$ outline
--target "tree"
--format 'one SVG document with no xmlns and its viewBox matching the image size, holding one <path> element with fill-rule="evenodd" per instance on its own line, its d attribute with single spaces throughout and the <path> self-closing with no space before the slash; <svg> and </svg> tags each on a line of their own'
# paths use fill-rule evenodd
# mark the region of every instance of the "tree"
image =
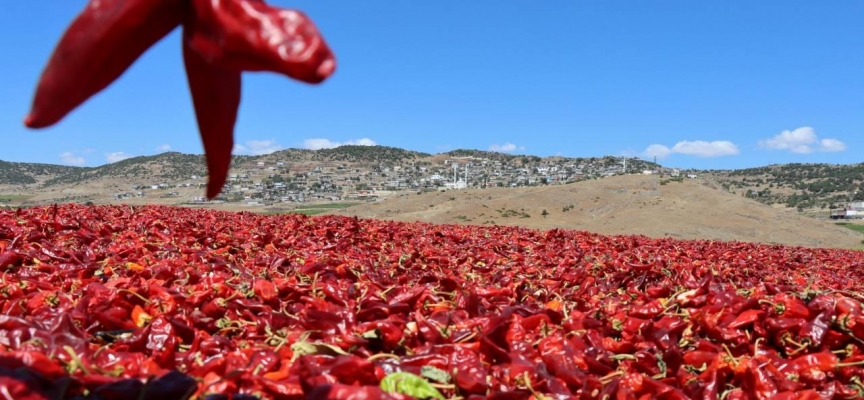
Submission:
<svg viewBox="0 0 864 400">
<path fill-rule="evenodd" d="M 549 214 L 547 210 L 545 209 L 544 208 L 541 214 L 544 218 L 548 216 Z"/>
</svg>

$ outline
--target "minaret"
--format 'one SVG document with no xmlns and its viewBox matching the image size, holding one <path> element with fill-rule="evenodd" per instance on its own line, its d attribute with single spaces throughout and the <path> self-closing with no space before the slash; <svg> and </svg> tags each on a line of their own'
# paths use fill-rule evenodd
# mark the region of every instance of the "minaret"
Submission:
<svg viewBox="0 0 864 400">
<path fill-rule="evenodd" d="M 458 164 L 454 162 L 453 164 L 454 174 L 454 189 L 457 182 Z"/>
<path fill-rule="evenodd" d="M 465 186 L 467 189 L 468 185 L 468 164 L 466 164 L 465 169 L 465 178 L 464 183 L 465 181 Z"/>
</svg>

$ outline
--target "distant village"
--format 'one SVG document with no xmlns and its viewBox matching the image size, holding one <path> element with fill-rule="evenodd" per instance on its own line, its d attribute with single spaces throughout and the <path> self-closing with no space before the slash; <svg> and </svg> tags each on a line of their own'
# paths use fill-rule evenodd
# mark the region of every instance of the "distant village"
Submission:
<svg viewBox="0 0 864 400">
<path fill-rule="evenodd" d="M 508 162 L 476 157 L 448 157 L 436 162 L 426 160 L 399 164 L 386 162 L 371 166 L 367 163 L 309 162 L 259 161 L 232 170 L 223 191 L 213 202 L 240 202 L 252 206 L 279 203 L 300 203 L 322 201 L 377 201 L 382 195 L 400 191 L 428 192 L 476 188 L 499 187 L 513 188 L 531 186 L 563 184 L 624 174 L 658 174 L 672 178 L 699 178 L 696 174 L 683 174 L 677 169 L 668 168 L 642 169 L 646 165 L 653 165 L 632 158 L 610 157 L 587 159 L 549 159 L 532 162 Z M 156 196 L 163 197 L 177 197 L 181 195 L 175 188 L 191 187 L 204 188 L 207 178 L 193 175 L 187 182 L 132 186 L 132 192 L 114 194 L 115 198 Z M 202 197 L 196 197 L 190 202 L 197 203 L 208 202 Z"/>
</svg>

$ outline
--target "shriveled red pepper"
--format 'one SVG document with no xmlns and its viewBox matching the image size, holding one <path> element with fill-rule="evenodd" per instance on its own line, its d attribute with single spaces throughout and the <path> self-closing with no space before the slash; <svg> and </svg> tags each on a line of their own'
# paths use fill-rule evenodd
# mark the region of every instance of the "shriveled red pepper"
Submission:
<svg viewBox="0 0 864 400">
<path fill-rule="evenodd" d="M 184 23 L 183 55 L 198 126 L 203 143 L 209 175 L 207 198 L 213 198 L 221 191 L 230 165 L 233 146 L 233 134 L 240 102 L 241 71 L 266 71 L 278 73 L 311 84 L 321 83 L 334 73 L 337 64 L 331 50 L 309 18 L 300 11 L 272 7 L 259 0 L 92 0 L 65 32 L 40 78 L 31 109 L 23 124 L 30 128 L 44 128 L 55 124 L 118 78 L 147 50 L 180 25 Z"/>
<path fill-rule="evenodd" d="M 634 237 L 610 238 L 574 231 L 537 232 L 517 228 L 414 224 L 337 217 L 271 216 L 169 207 L 85 206 L 71 204 L 0 212 L 0 244 L 20 255 L 0 275 L 0 385 L 19 385 L 18 378 L 7 380 L 9 369 L 47 376 L 30 392 L 42 398 L 80 399 L 86 391 L 103 399 L 136 397 L 177 398 L 184 387 L 200 399 L 382 398 L 381 380 L 398 371 L 418 375 L 448 398 L 483 399 L 571 398 L 646 399 L 860 398 L 864 393 L 864 345 L 857 335 L 864 327 L 857 295 L 864 286 L 860 281 L 833 279 L 841 267 L 855 277 L 864 261 L 864 253 L 712 242 L 708 243 Z M 763 280 L 787 282 L 783 272 L 803 270 L 813 263 L 830 267 L 813 269 L 815 296 L 784 284 L 767 285 Z M 194 380 L 178 377 L 177 391 L 157 397 L 154 377 L 164 377 L 170 368 Z M 731 266 L 755 264 L 773 273 L 756 278 Z M 654 265 L 632 275 L 632 264 Z M 661 284 L 670 289 L 664 292 L 643 290 Z M 405 254 L 417 261 L 407 267 Z M 708 265 L 723 269 L 714 275 Z"/>
<path fill-rule="evenodd" d="M 186 0 L 91 0 L 85 8 L 75 19 L 65 32 L 49 60 L 39 81 L 31 109 L 25 120 L 25 126 L 32 128 L 44 128 L 55 124 L 80 105 L 115 81 L 145 52 L 182 23 Z"/>
<path fill-rule="evenodd" d="M 272 7 L 259 0 L 191 0 L 194 6 L 198 27 L 188 39 L 189 45 L 209 63 L 236 70 L 276 72 L 307 83 L 320 83 L 333 73 L 336 66 L 333 54 L 310 19 L 301 11 Z"/>
<path fill-rule="evenodd" d="M 231 155 L 234 144 L 233 134 L 241 98 L 241 72 L 234 70 L 229 70 L 206 62 L 200 54 L 191 49 L 187 38 L 195 28 L 193 24 L 187 24 L 184 29 L 183 56 L 187 74 L 187 79 L 193 102 L 198 126 L 205 152 L 206 162 L 209 174 L 206 196 L 211 199 L 218 195 L 226 180 L 230 167 Z"/>
</svg>

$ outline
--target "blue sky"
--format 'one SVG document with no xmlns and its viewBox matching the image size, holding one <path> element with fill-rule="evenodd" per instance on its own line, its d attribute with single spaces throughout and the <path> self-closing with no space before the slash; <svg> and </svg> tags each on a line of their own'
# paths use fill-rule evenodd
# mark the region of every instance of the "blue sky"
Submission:
<svg viewBox="0 0 864 400">
<path fill-rule="evenodd" d="M 325 147 L 343 143 L 379 144 L 435 153 L 457 148 L 494 149 L 518 154 L 580 156 L 627 155 L 657 158 L 664 165 L 699 168 L 734 168 L 792 162 L 864 163 L 864 2 L 768 1 L 574 1 L 351 1 L 271 0 L 270 4 L 301 9 L 313 19 L 337 55 L 338 72 L 320 87 L 303 84 L 269 73 L 246 74 L 236 137 L 238 154 L 256 154 L 291 147 Z M 179 29 L 145 54 L 123 77 L 52 128 L 31 131 L 22 126 L 40 73 L 62 32 L 86 0 L 8 2 L 0 16 L 0 45 L 4 54 L 0 69 L 0 132 L 4 136 L 0 160 L 94 166 L 131 156 L 156 154 L 168 149 L 188 153 L 202 153 L 181 59 Z"/>
</svg>

